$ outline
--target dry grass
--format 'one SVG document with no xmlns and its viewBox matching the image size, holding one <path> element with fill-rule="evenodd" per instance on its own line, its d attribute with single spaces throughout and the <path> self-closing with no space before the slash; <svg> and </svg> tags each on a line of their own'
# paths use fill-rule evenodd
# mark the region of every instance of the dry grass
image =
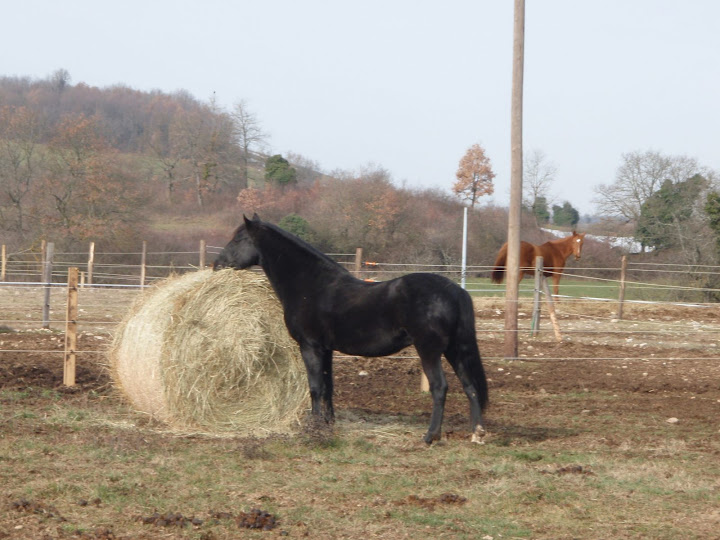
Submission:
<svg viewBox="0 0 720 540">
<path fill-rule="evenodd" d="M 0 394 L 5 410 L 12 412 L 0 427 L 0 482 L 4 487 L 4 506 L 0 508 L 0 538 L 107 538 L 97 531 L 112 530 L 115 538 L 230 539 L 250 537 L 373 538 L 534 539 L 587 538 L 714 539 L 720 524 L 717 443 L 702 440 L 691 422 L 681 431 L 670 425 L 657 432 L 647 428 L 648 411 L 625 411 L 620 425 L 598 424 L 596 417 L 583 415 L 574 421 L 571 411 L 589 406 L 583 398 L 565 394 L 538 408 L 535 394 L 509 390 L 502 396 L 515 407 L 497 405 L 492 416 L 496 432 L 483 447 L 459 440 L 444 441 L 429 447 L 419 441 L 425 426 L 408 418 L 388 425 L 386 417 L 365 416 L 363 422 L 341 410 L 335 438 L 318 444 L 295 438 L 244 439 L 240 438 L 178 437 L 138 421 L 112 400 L 70 395 Z M 271 532 L 241 531 L 231 519 L 211 519 L 214 512 L 236 513 L 258 507 L 278 517 L 280 526 Z M 195 527 L 145 525 L 136 518 L 157 512 L 178 512 L 204 521 Z M 34 511 L 15 509 L 13 502 L 29 500 Z"/>
<path fill-rule="evenodd" d="M 430 397 L 419 393 L 417 360 L 337 358 L 335 362 L 337 420 L 333 438 L 315 443 L 303 437 L 212 437 L 174 433 L 131 410 L 97 384 L 72 393 L 39 384 L 40 355 L 16 354 L 2 362 L 12 368 L 11 384 L 0 392 L 0 538 L 100 539 L 102 529 L 111 530 L 116 538 L 227 539 L 277 537 L 343 538 L 552 539 L 717 539 L 720 528 L 720 431 L 720 365 L 716 354 L 718 314 L 712 309 L 690 311 L 680 308 L 639 306 L 628 311 L 626 321 L 614 323 L 597 308 L 586 312 L 588 333 L 570 333 L 576 318 L 564 316 L 581 308 L 564 300 L 558 309 L 566 342 L 521 333 L 523 360 L 505 360 L 501 355 L 502 299 L 498 305 L 478 306 L 479 320 L 481 348 L 490 380 L 492 405 L 487 414 L 489 434 L 483 447 L 466 442 L 467 400 L 452 376 L 445 427 L 456 434 L 429 447 L 420 442 L 427 425 Z M 211 518 L 211 511 L 235 513 L 260 507 L 278 517 L 281 525 L 269 532 L 240 530 L 232 520 Z M 173 511 L 205 520 L 196 527 L 163 527 L 141 523 L 136 518 L 157 512 Z M 30 338 L 41 351 L 57 336 L 15 333 L 0 338 L 7 350 L 28 348 Z M 646 324 L 655 331 L 641 338 L 648 347 L 635 347 Z M 11 505 L 24 499 L 33 504 L 31 512 Z M 452 493 L 466 500 L 456 503 L 442 495 Z M 91 347 L 97 336 L 79 340 Z"/>
</svg>

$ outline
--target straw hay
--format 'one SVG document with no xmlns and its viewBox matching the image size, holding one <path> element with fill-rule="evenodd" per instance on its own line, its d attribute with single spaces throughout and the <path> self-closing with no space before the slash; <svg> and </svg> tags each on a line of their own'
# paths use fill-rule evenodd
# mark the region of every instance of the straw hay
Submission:
<svg viewBox="0 0 720 540">
<path fill-rule="evenodd" d="M 306 373 L 297 345 L 288 335 L 284 322 L 282 309 L 265 276 L 250 272 L 229 270 L 214 272 L 207 270 L 166 280 L 138 300 L 119 327 L 110 354 L 111 371 L 116 385 L 137 409 L 165 422 L 177 429 L 236 433 L 259 436 L 266 434 L 292 432 L 298 427 L 301 414 L 307 408 L 308 396 Z"/>
</svg>

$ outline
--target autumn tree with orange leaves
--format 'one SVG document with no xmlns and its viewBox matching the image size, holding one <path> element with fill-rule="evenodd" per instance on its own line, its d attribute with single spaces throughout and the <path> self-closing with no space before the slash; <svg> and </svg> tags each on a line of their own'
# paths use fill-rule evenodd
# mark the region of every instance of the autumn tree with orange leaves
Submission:
<svg viewBox="0 0 720 540">
<path fill-rule="evenodd" d="M 59 122 L 55 135 L 48 145 L 48 168 L 40 187 L 44 197 L 36 196 L 36 214 L 46 231 L 62 230 L 68 238 L 68 242 L 111 237 L 115 239 L 132 236 L 135 219 L 135 209 L 140 200 L 135 188 L 136 179 L 125 172 L 120 165 L 115 152 L 101 134 L 96 121 L 83 115 L 68 115 Z"/>
<path fill-rule="evenodd" d="M 486 156 L 485 151 L 479 144 L 474 144 L 467 151 L 459 163 L 459 167 L 456 173 L 457 180 L 453 186 L 453 192 L 463 200 L 469 200 L 471 208 L 474 208 L 475 204 L 480 196 L 493 194 L 494 190 L 493 179 L 495 176 L 491 166 L 490 159 Z"/>
</svg>

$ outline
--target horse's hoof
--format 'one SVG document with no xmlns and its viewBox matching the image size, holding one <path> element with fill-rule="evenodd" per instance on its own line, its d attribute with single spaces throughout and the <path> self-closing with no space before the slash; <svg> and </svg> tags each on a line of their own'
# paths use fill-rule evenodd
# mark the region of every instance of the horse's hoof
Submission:
<svg viewBox="0 0 720 540">
<path fill-rule="evenodd" d="M 484 438 L 486 434 L 486 430 L 479 424 L 475 429 L 471 436 L 471 443 L 480 444 L 484 444 Z"/>
<path fill-rule="evenodd" d="M 317 445 L 326 446 L 331 445 L 335 437 L 333 427 L 327 423 L 323 419 L 319 418 L 308 421 L 305 423 L 299 435 L 301 440 L 310 445 Z"/>
<path fill-rule="evenodd" d="M 313 415 L 310 415 L 306 420 L 303 427 L 305 434 L 312 436 L 320 436 L 322 437 L 332 433 L 332 423 L 327 421 L 325 418 Z"/>
<path fill-rule="evenodd" d="M 440 435 L 438 434 L 436 435 L 428 433 L 423 437 L 423 441 L 429 446 L 435 441 L 441 440 L 440 439 Z"/>
</svg>

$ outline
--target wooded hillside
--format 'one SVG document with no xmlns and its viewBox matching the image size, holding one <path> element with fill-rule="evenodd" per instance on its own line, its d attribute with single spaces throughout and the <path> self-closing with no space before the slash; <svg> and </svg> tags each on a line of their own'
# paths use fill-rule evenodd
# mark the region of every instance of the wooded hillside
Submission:
<svg viewBox="0 0 720 540">
<path fill-rule="evenodd" d="M 70 75 L 61 69 L 46 80 L 0 76 L 0 235 L 11 251 L 37 246 L 42 239 L 54 242 L 61 249 L 85 249 L 89 240 L 100 244 L 103 250 L 134 251 L 144 238 L 160 249 L 183 249 L 204 238 L 209 244 L 223 245 L 245 214 L 256 212 L 330 252 L 352 252 L 360 245 L 369 259 L 437 264 L 458 263 L 461 251 L 462 203 L 448 192 L 394 186 L 390 174 L 379 166 L 353 172 L 323 172 L 312 160 L 298 155 L 270 156 L 263 153 L 265 139 L 260 120 L 241 102 L 229 111 L 185 93 L 143 92 L 121 85 L 105 88 L 70 83 Z M 668 188 L 650 201 L 653 206 L 640 206 L 644 236 L 654 241 L 665 237 L 661 224 L 678 233 L 677 240 L 660 245 L 651 257 L 666 259 L 684 258 L 693 264 L 714 264 L 718 258 L 715 242 L 719 228 L 709 216 L 720 214 L 714 206 L 702 207 L 706 192 L 692 213 L 683 203 L 684 214 L 668 214 L 677 200 L 688 198 L 682 189 L 678 197 Z M 506 236 L 507 213 L 505 208 L 479 205 L 470 212 L 468 261 L 475 265 L 491 265 Z M 598 266 L 616 265 L 619 258 L 606 245 L 586 245 L 586 263 Z M 523 240 L 540 243 L 550 238 L 538 228 L 538 214 L 530 208 L 524 217 Z M 638 223 L 610 221 L 601 232 L 635 234 Z M 614 185 L 606 187 L 609 195 L 619 191 Z M 682 177 L 672 185 L 683 187 L 686 183 Z"/>
<path fill-rule="evenodd" d="M 104 244 L 104 249 L 133 249 L 142 236 L 169 246 L 194 245 L 199 236 L 216 243 L 224 242 L 245 213 L 259 212 L 264 218 L 281 223 L 329 251 L 351 251 L 361 245 L 369 257 L 444 263 L 459 261 L 462 205 L 448 193 L 394 187 L 388 172 L 378 167 L 352 173 L 335 171 L 330 175 L 322 173 L 311 160 L 298 156 L 267 156 L 262 153 L 262 133 L 258 120 L 241 106 L 229 112 L 184 93 L 144 92 L 121 86 L 102 89 L 69 82 L 69 75 L 61 70 L 46 80 L 0 77 L 0 228 L 5 243 L 19 250 L 47 238 L 63 248 L 82 247 L 90 240 Z M 505 236 L 505 209 L 486 208 L 473 212 L 471 223 L 475 257 L 489 262 Z"/>
</svg>

